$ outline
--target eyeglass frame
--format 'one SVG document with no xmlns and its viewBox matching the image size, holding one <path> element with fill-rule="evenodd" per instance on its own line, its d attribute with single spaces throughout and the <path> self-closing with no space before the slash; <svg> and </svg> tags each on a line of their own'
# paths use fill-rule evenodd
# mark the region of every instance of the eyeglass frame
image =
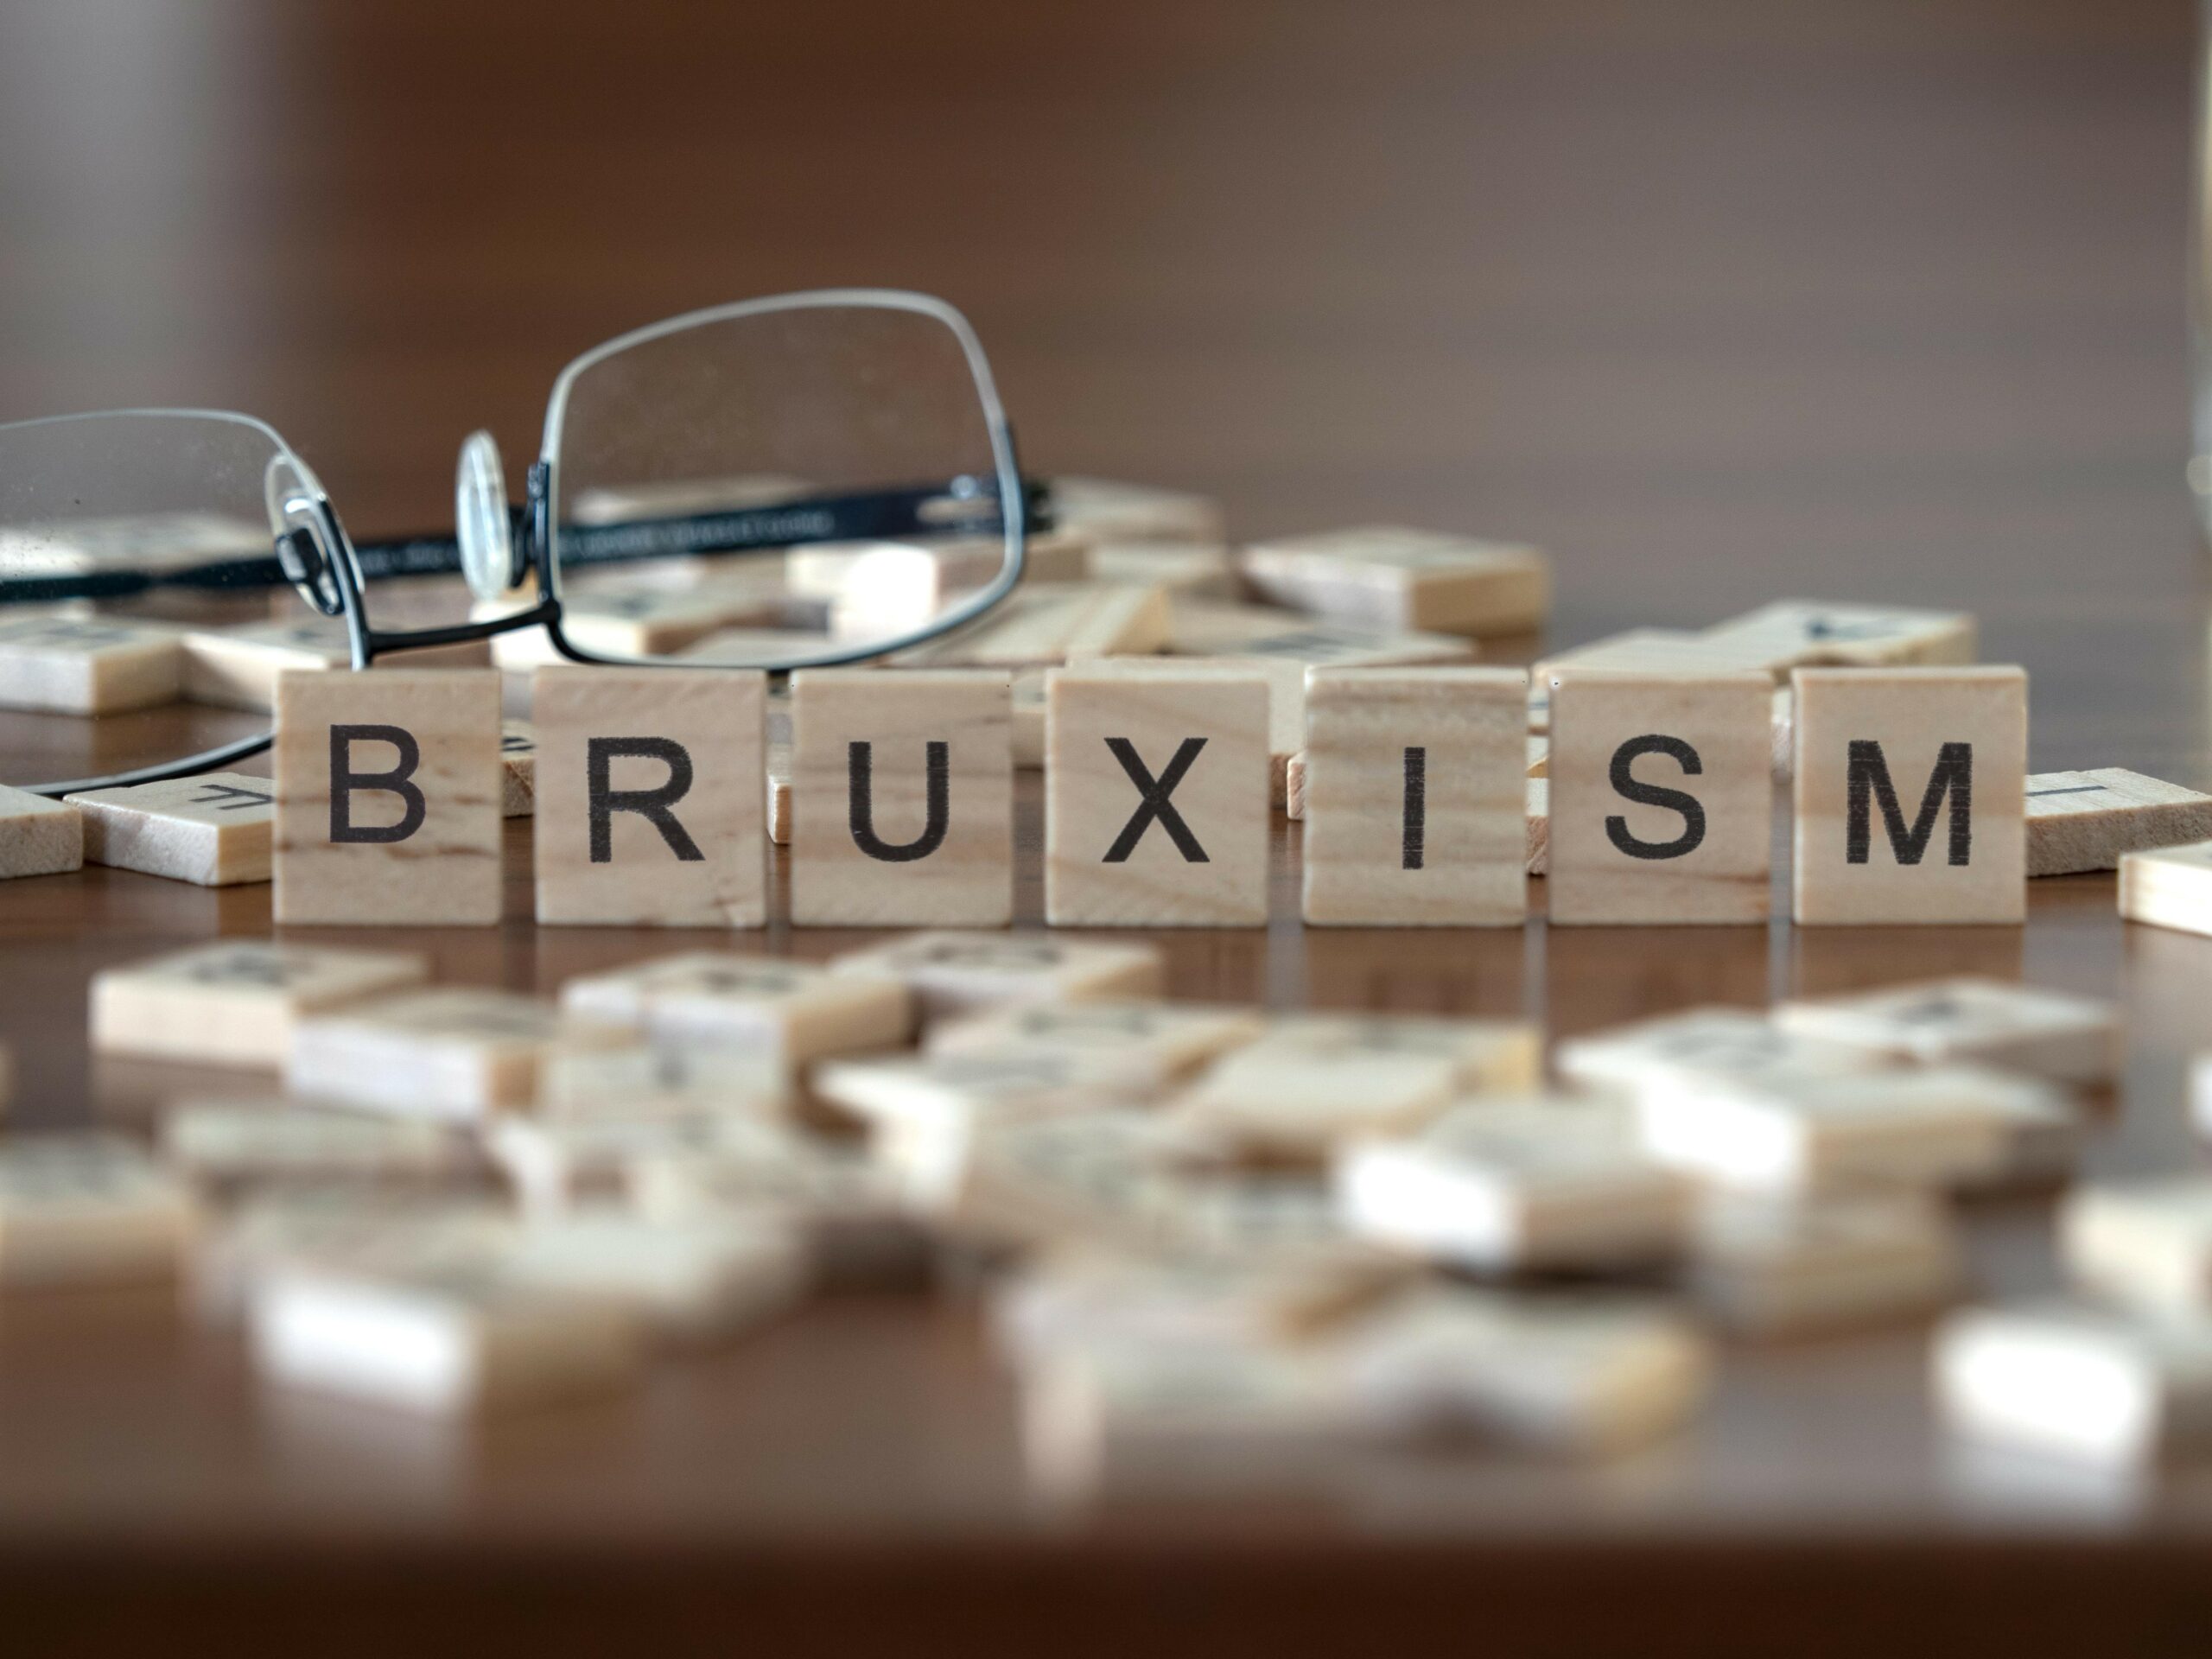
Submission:
<svg viewBox="0 0 2212 1659">
<path fill-rule="evenodd" d="M 269 423 L 236 411 L 188 409 L 123 409 L 0 424 L 0 429 L 136 416 L 221 419 L 258 429 L 291 467 L 300 487 L 270 507 L 295 527 L 277 536 L 273 557 L 230 561 L 194 572 L 196 586 L 289 585 L 321 615 L 344 619 L 352 671 L 367 671 L 379 655 L 472 643 L 540 626 L 561 658 L 589 666 L 760 669 L 776 675 L 861 662 L 938 639 L 984 614 L 1013 591 L 1026 568 L 1027 532 L 1052 524 L 1049 487 L 1022 479 L 1012 429 L 979 340 L 963 315 L 938 297 L 906 289 L 854 288 L 806 290 L 697 309 L 630 331 L 595 346 L 563 367 L 549 397 L 539 455 L 527 474 L 524 503 L 511 509 L 507 588 L 518 587 L 534 566 L 538 598 L 528 608 L 448 626 L 383 632 L 368 618 L 366 553 L 378 577 L 467 574 L 461 533 L 356 546 L 317 478 Z M 631 348 L 702 326 L 784 311 L 840 308 L 889 309 L 925 316 L 946 326 L 960 346 L 985 418 L 1006 556 L 994 580 L 942 615 L 891 639 L 753 664 L 593 654 L 566 637 L 558 565 L 553 556 L 560 483 L 558 451 L 571 387 L 582 373 Z M 943 499 L 947 485 L 674 516 L 646 524 L 690 528 L 691 537 L 718 531 L 711 541 L 690 540 L 679 528 L 671 544 L 613 553 L 582 563 L 618 563 L 684 554 L 760 552 L 779 548 L 911 535 L 936 529 L 915 512 L 923 500 Z M 271 729 L 169 761 L 97 778 L 18 787 L 48 797 L 188 777 L 266 751 L 275 740 Z M 115 572 L 105 577 L 0 579 L 0 603 L 115 597 L 165 584 L 150 578 Z M 811 534 L 789 534 L 792 514 L 829 514 L 829 521 Z M 634 533 L 636 524 L 609 527 Z"/>
</svg>

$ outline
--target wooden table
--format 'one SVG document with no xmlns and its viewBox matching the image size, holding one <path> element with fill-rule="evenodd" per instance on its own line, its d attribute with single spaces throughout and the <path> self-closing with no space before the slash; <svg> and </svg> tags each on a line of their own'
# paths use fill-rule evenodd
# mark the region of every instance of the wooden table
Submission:
<svg viewBox="0 0 2212 1659">
<path fill-rule="evenodd" d="M 568 6 L 153 8 L 127 29 L 60 1 L 0 13 L 0 416 L 134 402 L 234 404 L 270 416 L 317 465 L 358 531 L 436 522 L 459 435 L 486 421 L 521 455 L 557 363 L 606 334 L 694 303 L 836 280 L 901 282 L 945 291 L 977 320 L 1036 464 L 1214 489 L 1244 533 L 1386 517 L 1537 538 L 1560 563 L 1559 644 L 1638 622 L 1690 626 L 1789 594 L 1967 606 L 1983 616 L 1985 654 L 2031 671 L 2035 768 L 2122 765 L 2209 785 L 2203 563 L 2184 489 L 2189 8 L 2172 3 L 1323 6 L 734 10 L 679 18 Z M 13 1299 L 0 1309 L 0 1624 L 29 1653 L 142 1646 L 187 1625 L 327 1653 L 583 1648 L 1103 1652 L 1402 1646 L 1588 1654 L 2205 1649 L 2212 1478 L 2188 1471 L 2138 1491 L 2055 1480 L 1958 1454 L 1929 1421 L 1922 1330 L 1733 1351 L 1699 1431 L 1629 1463 L 1578 1469 L 1378 1453 L 1328 1499 L 1046 1508 L 1023 1485 L 1007 1379 L 989 1362 L 969 1300 L 842 1298 L 729 1351 L 662 1364 L 637 1396 L 498 1426 L 470 1441 L 256 1391 L 235 1344 L 188 1328 L 162 1296 Z M 2212 986 L 2212 942 L 2119 925 L 2109 876 L 2036 883 L 2026 929 L 1320 932 L 1296 921 L 1297 831 L 1279 828 L 1268 929 L 1163 936 L 1176 995 L 1323 1007 L 1530 1014 L 1560 1035 L 1670 1008 L 1973 970 L 2123 998 L 2133 1022 L 2126 1086 L 2088 1166 L 2109 1173 L 2194 1162 L 2183 1078 Z M 269 924 L 265 888 L 219 893 L 97 869 L 0 887 L 0 1036 L 25 1057 L 23 1121 L 141 1120 L 178 1077 L 86 1057 L 83 988 L 98 966 Z M 677 944 L 670 936 L 531 926 L 519 833 L 504 927 L 406 935 L 451 977 L 527 988 Z M 1974 1268 L 1999 1293 L 2053 1282 L 2047 1200 L 1977 1207 Z M 818 957 L 865 936 L 772 930 L 760 948 Z M 1036 917 L 1037 803 L 1024 803 L 1025 916 Z"/>
</svg>

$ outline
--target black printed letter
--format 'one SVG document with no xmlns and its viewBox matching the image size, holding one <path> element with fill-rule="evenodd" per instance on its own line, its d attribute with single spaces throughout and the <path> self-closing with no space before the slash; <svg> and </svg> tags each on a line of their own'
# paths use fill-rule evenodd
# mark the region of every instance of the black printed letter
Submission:
<svg viewBox="0 0 2212 1659">
<path fill-rule="evenodd" d="M 1126 862 L 1149 824 L 1157 818 L 1187 863 L 1210 862 L 1203 848 L 1168 798 L 1206 745 L 1206 738 L 1185 738 L 1160 777 L 1155 780 L 1127 738 L 1106 738 L 1107 746 L 1141 793 L 1141 802 L 1103 858 L 1103 863 Z"/>
<path fill-rule="evenodd" d="M 927 857 L 941 846 L 947 832 L 949 817 L 949 743 L 934 740 L 925 743 L 925 823 L 919 837 L 903 844 L 887 843 L 876 835 L 873 823 L 872 780 L 872 743 L 855 741 L 849 744 L 849 819 L 851 836 L 861 850 L 871 858 L 893 862 L 913 861 Z"/>
<path fill-rule="evenodd" d="M 1847 818 L 1847 862 L 1865 865 L 1871 861 L 1872 804 L 1878 800 L 1888 840 L 1900 866 L 1920 865 L 1931 838 L 1937 814 L 1948 794 L 1948 863 L 1957 868 L 1969 865 L 1971 856 L 1973 748 L 1969 743 L 1942 743 L 1913 824 L 1907 829 L 1880 742 L 1854 739 L 1848 747 Z"/>
<path fill-rule="evenodd" d="M 1649 734 L 1627 741 L 1616 750 L 1611 761 L 1610 781 L 1614 791 L 1632 802 L 1675 811 L 1685 820 L 1683 832 L 1673 840 L 1662 842 L 1643 841 L 1631 834 L 1624 816 L 1610 816 L 1605 823 L 1608 838 L 1616 849 L 1633 859 L 1657 861 L 1682 857 L 1697 849 L 1707 835 L 1706 810 L 1695 797 L 1677 790 L 1639 782 L 1632 776 L 1632 762 L 1643 754 L 1663 754 L 1675 760 L 1686 776 L 1701 775 L 1701 760 L 1694 747 L 1676 737 Z"/>
<path fill-rule="evenodd" d="M 679 861 L 704 861 L 704 855 L 669 809 L 688 793 L 694 779 L 693 764 L 686 748 L 671 739 L 654 737 L 613 738 L 588 738 L 587 747 L 590 863 L 600 864 L 612 862 L 612 816 L 616 811 L 635 812 L 651 822 Z M 611 789 L 611 762 L 617 757 L 658 760 L 667 766 L 669 779 L 658 789 L 620 791 Z"/>
<path fill-rule="evenodd" d="M 422 790 L 409 781 L 420 766 L 420 747 L 412 734 L 402 728 L 379 724 L 337 724 L 329 728 L 330 809 L 329 837 L 334 843 L 396 843 L 410 838 L 424 823 L 427 808 Z M 352 821 L 352 795 L 359 788 L 397 793 L 405 804 L 399 823 L 390 826 L 356 826 Z M 351 768 L 350 746 L 356 741 L 385 741 L 397 751 L 397 764 L 387 772 L 359 773 Z"/>
</svg>

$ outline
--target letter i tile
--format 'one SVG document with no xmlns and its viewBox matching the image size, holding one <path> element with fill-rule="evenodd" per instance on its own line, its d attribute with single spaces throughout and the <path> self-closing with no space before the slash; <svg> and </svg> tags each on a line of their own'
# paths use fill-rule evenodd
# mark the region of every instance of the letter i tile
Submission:
<svg viewBox="0 0 2212 1659">
<path fill-rule="evenodd" d="M 1010 676 L 996 670 L 806 671 L 793 676 L 791 900 L 792 923 L 802 925 L 1003 926 L 1013 914 L 1013 787 Z"/>
<path fill-rule="evenodd" d="M 279 925 L 493 925 L 501 912 L 500 677 L 495 670 L 349 671 L 286 671 L 278 677 L 275 735 L 274 918 Z"/>
<path fill-rule="evenodd" d="M 1772 836 L 1771 682 L 1766 674 L 1569 669 L 1550 676 L 1552 744 L 1549 760 L 1549 918 L 1554 924 L 1637 925 L 1759 923 L 1769 915 Z"/>
<path fill-rule="evenodd" d="M 766 922 L 764 797 L 766 677 L 761 671 L 556 666 L 540 667 L 533 677 L 533 722 L 536 744 L 534 832 L 537 918 L 541 924 L 754 927 Z"/>
<path fill-rule="evenodd" d="M 1266 677 L 1161 671 L 1138 675 L 1089 668 L 1057 671 L 1047 678 L 1046 915 L 1055 925 L 1263 925 L 1268 910 L 1269 689 Z"/>
<path fill-rule="evenodd" d="M 2028 677 L 2017 666 L 1880 670 L 1798 670 L 1795 675 L 1795 917 L 1800 924 L 2020 923 L 2025 916 L 2025 784 Z"/>
</svg>

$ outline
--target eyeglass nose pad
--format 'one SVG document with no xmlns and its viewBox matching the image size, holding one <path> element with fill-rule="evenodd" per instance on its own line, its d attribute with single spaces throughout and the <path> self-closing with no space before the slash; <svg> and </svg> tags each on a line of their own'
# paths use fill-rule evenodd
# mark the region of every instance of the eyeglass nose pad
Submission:
<svg viewBox="0 0 2212 1659">
<path fill-rule="evenodd" d="M 289 454 L 273 457 L 264 474 L 264 499 L 279 567 L 305 602 L 323 616 L 338 616 L 344 611 L 343 601 L 334 567 L 334 550 L 327 544 L 327 530 L 318 504 L 322 498 L 321 486 L 302 461 Z"/>
<path fill-rule="evenodd" d="M 456 527 L 462 571 L 468 588 L 478 601 L 494 601 L 512 597 L 524 574 L 517 554 L 503 461 L 495 440 L 488 431 L 480 429 L 469 435 L 460 449 L 455 483 Z"/>
</svg>

